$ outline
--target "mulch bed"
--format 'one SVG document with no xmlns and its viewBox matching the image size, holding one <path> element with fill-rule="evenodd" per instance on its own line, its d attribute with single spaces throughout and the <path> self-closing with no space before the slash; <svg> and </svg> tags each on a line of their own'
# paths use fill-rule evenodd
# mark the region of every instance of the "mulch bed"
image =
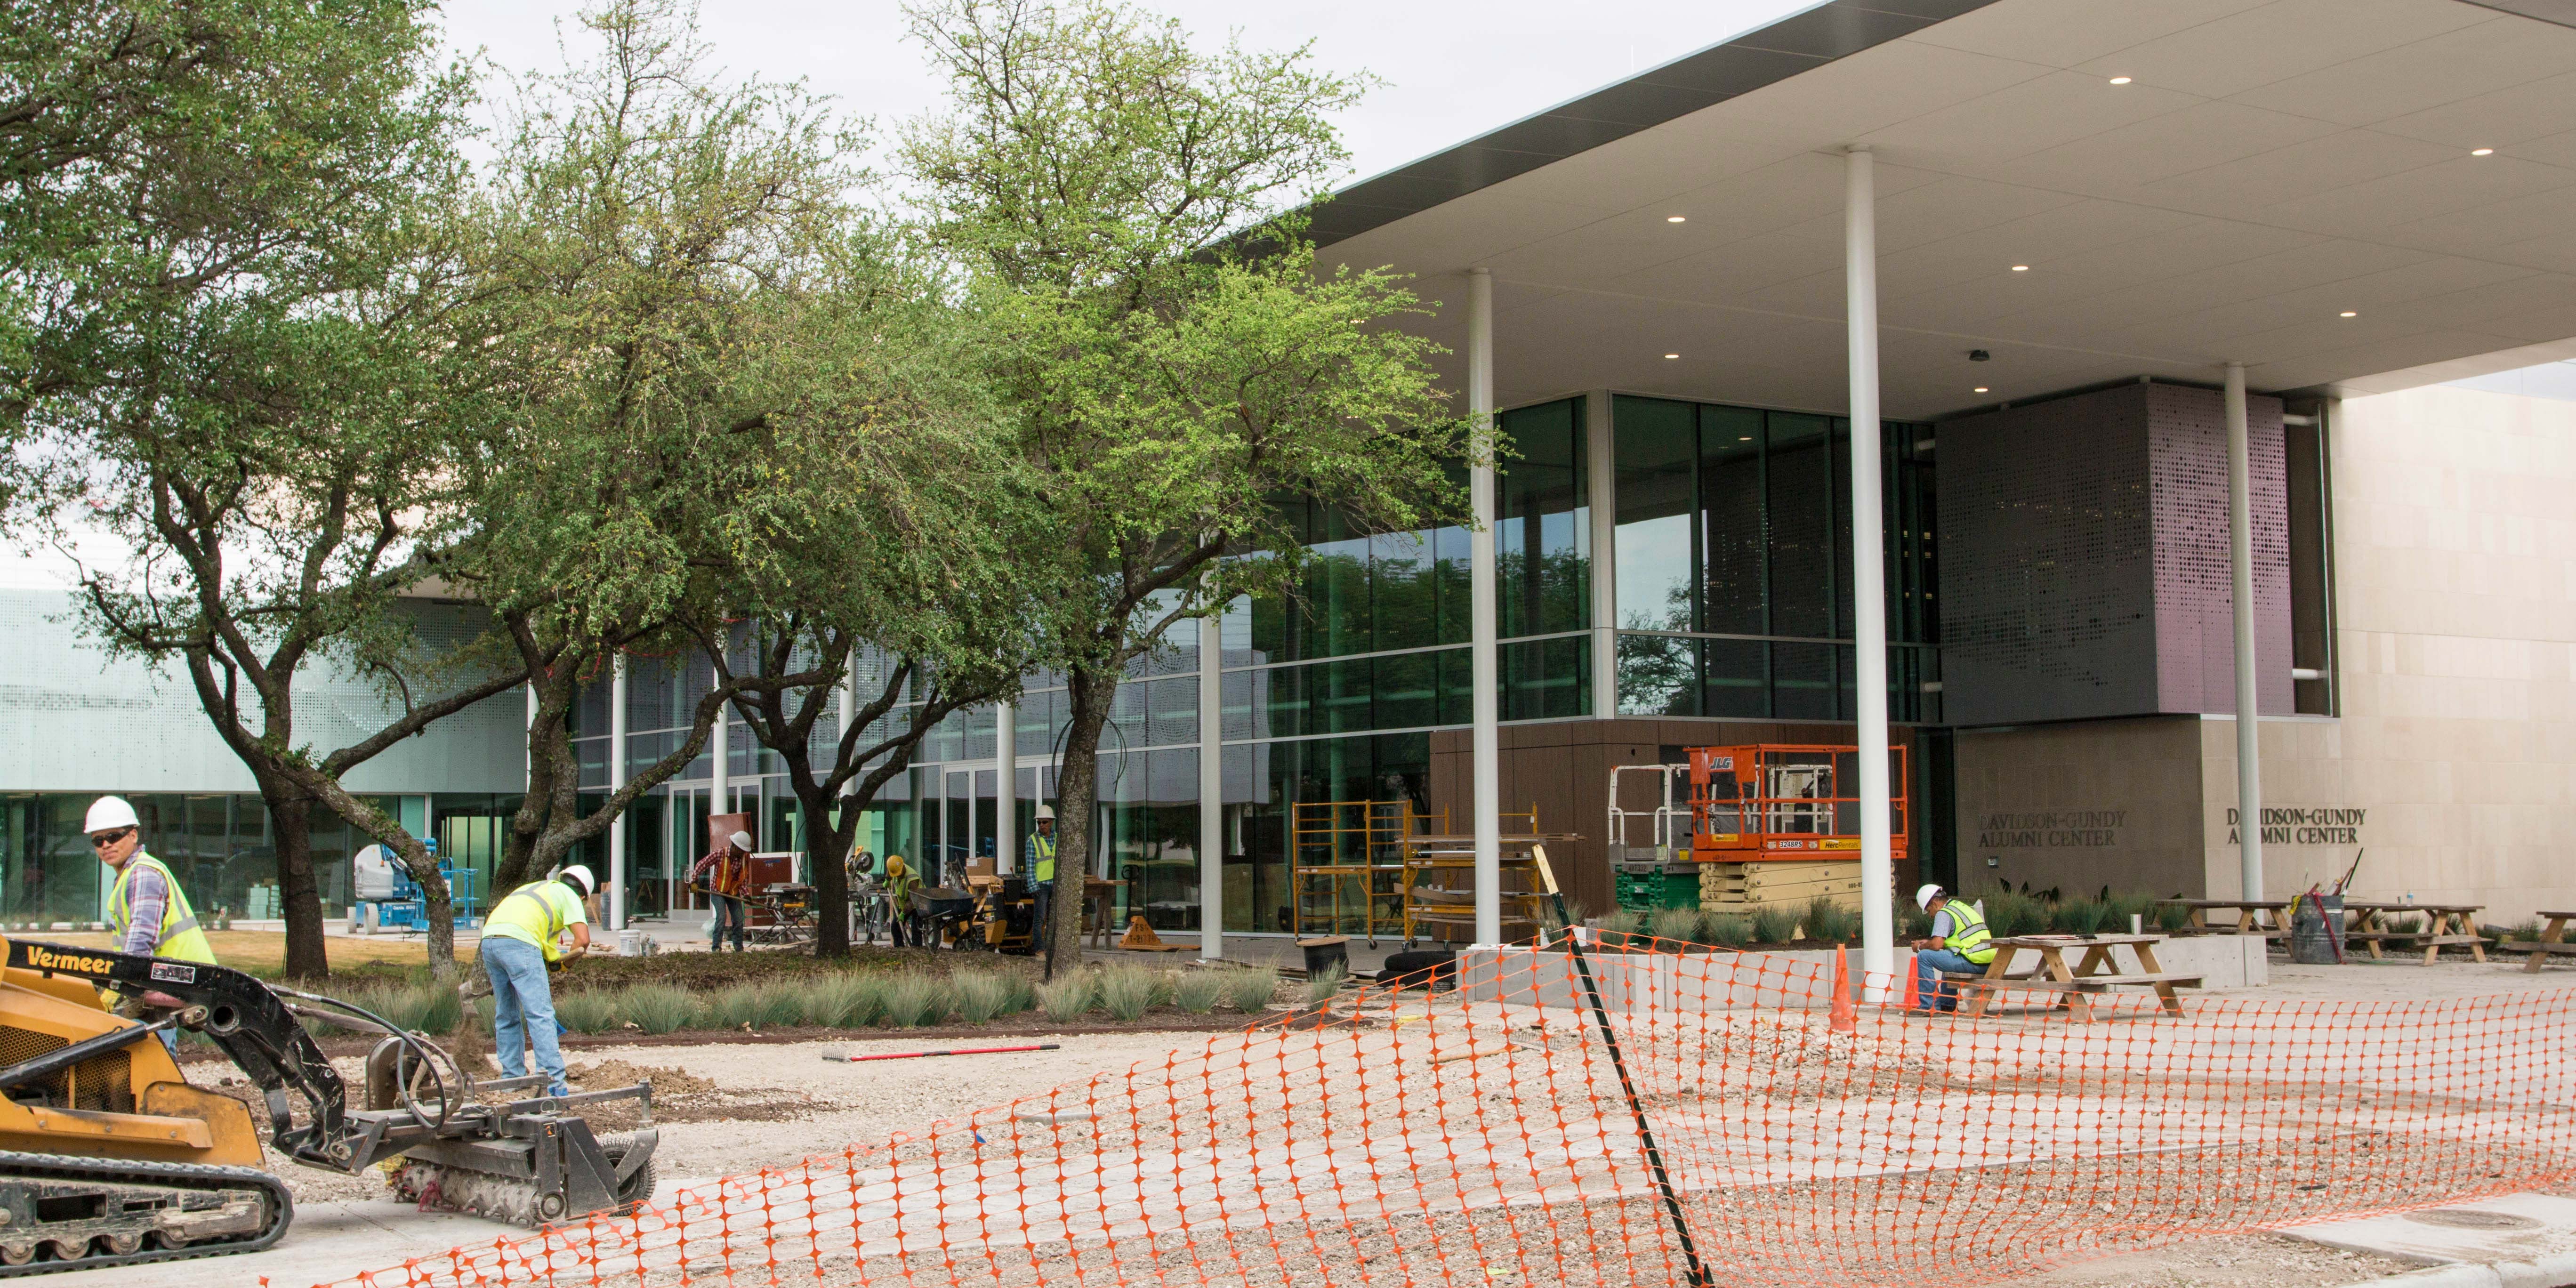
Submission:
<svg viewBox="0 0 2576 1288">
<path fill-rule="evenodd" d="M 694 1046 L 718 1043 L 775 1045 L 830 1041 L 934 1041 L 1019 1038 L 1037 1035 L 1088 1035 L 1139 1033 L 1210 1033 L 1240 1030 L 1260 1019 L 1226 1011 L 1202 1016 L 1159 1010 L 1130 1023 L 1092 1018 L 1072 1023 L 1054 1021 L 1037 1012 L 1026 1012 L 980 1025 L 944 1025 L 905 1029 L 882 1027 L 851 1029 L 794 1026 L 755 1031 L 686 1029 L 656 1036 L 634 1031 L 564 1035 L 559 1043 L 566 1052 L 625 1046 L 644 1047 Z M 373 1035 L 334 1035 L 315 1039 L 328 1058 L 364 1058 L 381 1039 Z M 183 1044 L 180 1063 L 231 1064 L 219 1051 Z"/>
</svg>

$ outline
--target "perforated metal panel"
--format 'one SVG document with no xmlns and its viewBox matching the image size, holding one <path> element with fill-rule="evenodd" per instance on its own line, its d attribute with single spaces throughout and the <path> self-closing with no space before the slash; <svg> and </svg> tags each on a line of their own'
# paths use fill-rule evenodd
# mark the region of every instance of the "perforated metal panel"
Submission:
<svg viewBox="0 0 2576 1288">
<path fill-rule="evenodd" d="M 47 1103 L 58 1107 L 113 1112 L 132 1112 L 133 1104 L 130 1057 L 121 1051 L 89 1060 L 41 1084 Z M 0 1067 L 7 1067 L 63 1049 L 70 1044 L 64 1038 L 0 1024 Z"/>
</svg>

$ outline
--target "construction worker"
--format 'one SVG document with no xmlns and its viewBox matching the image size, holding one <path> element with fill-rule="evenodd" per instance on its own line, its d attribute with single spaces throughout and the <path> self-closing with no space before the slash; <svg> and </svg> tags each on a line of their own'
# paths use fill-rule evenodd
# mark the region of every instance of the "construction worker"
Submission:
<svg viewBox="0 0 2576 1288">
<path fill-rule="evenodd" d="M 1972 904 L 1954 898 L 1938 884 L 1924 884 L 1917 892 L 1918 907 L 1932 916 L 1929 936 L 1915 941 L 1915 1014 L 1950 1013 L 1957 1009 L 1958 991 L 1943 978 L 1944 974 L 1981 974 L 1996 955 L 1984 917 Z"/>
<path fill-rule="evenodd" d="M 746 952 L 747 900 L 750 879 L 749 854 L 754 843 L 750 833 L 739 830 L 731 834 L 726 844 L 702 857 L 691 870 L 690 882 L 703 885 L 711 902 L 710 932 L 711 951 L 720 951 L 729 927 L 736 953 Z"/>
<path fill-rule="evenodd" d="M 1028 874 L 1036 899 L 1034 951 L 1044 952 L 1050 940 L 1050 914 L 1056 866 L 1055 814 L 1051 806 L 1041 802 L 1035 806 L 1034 830 L 1024 841 L 1020 862 L 1022 871 Z"/>
<path fill-rule="evenodd" d="M 909 938 L 917 947 L 920 934 L 912 918 L 911 895 L 922 883 L 901 854 L 890 854 L 885 861 L 884 889 L 888 905 L 890 937 L 895 946 L 907 946 L 907 927 L 912 928 Z"/>
<path fill-rule="evenodd" d="M 496 1053 L 505 1078 L 526 1076 L 525 1046 L 533 1040 L 538 1066 L 549 1078 L 549 1095 L 570 1095 L 547 974 L 548 965 L 587 953 L 590 938 L 586 901 L 597 883 L 587 866 L 572 864 L 548 879 L 523 885 L 500 901 L 486 920 L 479 949 L 480 962 L 492 986 Z"/>
<path fill-rule="evenodd" d="M 217 960 L 175 874 L 145 850 L 138 817 L 128 800 L 112 795 L 98 798 L 88 810 L 84 829 L 100 860 L 115 873 L 109 897 L 109 917 L 116 951 L 213 965 Z M 143 1010 L 178 1008 L 178 1000 L 154 990 L 129 1000 L 110 993 L 111 1005 L 131 1019 Z M 175 1057 L 175 1032 L 166 1029 L 158 1036 Z"/>
</svg>

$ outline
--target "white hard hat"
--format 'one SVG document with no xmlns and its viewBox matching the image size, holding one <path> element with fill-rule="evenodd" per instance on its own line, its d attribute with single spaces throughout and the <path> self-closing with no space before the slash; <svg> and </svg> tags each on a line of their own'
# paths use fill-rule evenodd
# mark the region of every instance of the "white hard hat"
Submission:
<svg viewBox="0 0 2576 1288">
<path fill-rule="evenodd" d="M 730 843 L 735 847 L 748 853 L 752 848 L 754 843 L 753 838 L 747 831 L 735 831 L 729 838 Z"/>
<path fill-rule="evenodd" d="M 1932 899 L 1943 896 L 1947 893 L 1939 884 L 1926 884 L 1917 889 L 1916 900 L 1919 908 L 1928 911 Z"/>
<path fill-rule="evenodd" d="M 563 868 L 557 875 L 557 879 L 575 883 L 583 894 L 587 895 L 598 888 L 594 875 L 586 865 L 574 864 Z"/>
<path fill-rule="evenodd" d="M 131 804 L 122 797 L 111 795 L 98 798 L 88 809 L 84 830 L 87 834 L 129 827 L 140 828 L 139 820 Z"/>
<path fill-rule="evenodd" d="M 1047 804 L 1041 803 L 1036 806 L 1035 816 L 1038 821 L 1053 821 L 1055 817 L 1054 809 Z"/>
</svg>

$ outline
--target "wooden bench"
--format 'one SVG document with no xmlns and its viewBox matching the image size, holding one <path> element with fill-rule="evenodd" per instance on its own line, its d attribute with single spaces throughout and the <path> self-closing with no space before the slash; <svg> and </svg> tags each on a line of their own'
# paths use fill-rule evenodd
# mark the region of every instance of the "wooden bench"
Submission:
<svg viewBox="0 0 2576 1288">
<path fill-rule="evenodd" d="M 2158 907 L 2177 907 L 2189 911 L 2190 924 L 2171 933 L 2192 935 L 2229 933 L 2262 936 L 2268 940 L 2286 937 L 2285 917 L 2290 900 L 2175 899 L 2157 900 Z M 2237 915 L 2234 926 L 2214 926 L 2209 923 L 2208 913 L 2230 909 Z"/>
<path fill-rule="evenodd" d="M 2524 970 L 2530 973 L 2538 973 L 2552 954 L 2576 954 L 2576 944 L 2566 943 L 2566 933 L 2569 923 L 2576 920 L 2576 911 L 2543 911 L 2536 914 L 2548 921 L 2538 940 L 2526 941 L 2498 942 L 2499 951 L 2521 951 L 2529 954 Z"/>
<path fill-rule="evenodd" d="M 2383 959 L 2381 944 L 2392 943 L 2423 950 L 2423 963 L 2433 965 L 2443 947 L 2467 947 L 2476 961 L 2484 963 L 2486 938 L 2475 932 L 2474 915 L 2482 909 L 2480 905 L 2427 904 L 2347 901 L 2344 906 L 2350 920 L 2343 934 L 2345 941 L 2365 944 L 2373 959 Z M 2403 931 L 2388 929 L 2389 916 L 2423 913 L 2427 923 L 2419 930 Z"/>
</svg>

